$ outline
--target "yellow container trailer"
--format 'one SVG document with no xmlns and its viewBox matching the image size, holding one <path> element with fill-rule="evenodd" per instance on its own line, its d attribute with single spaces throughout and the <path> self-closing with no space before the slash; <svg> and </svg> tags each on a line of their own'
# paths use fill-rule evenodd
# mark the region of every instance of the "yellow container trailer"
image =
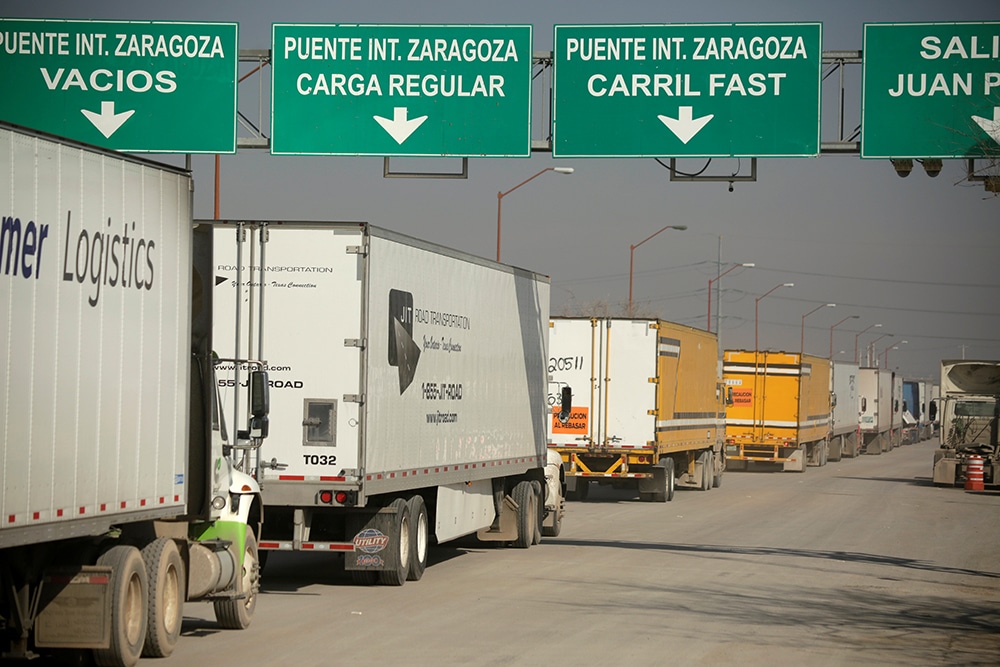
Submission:
<svg viewBox="0 0 1000 667">
<path fill-rule="evenodd" d="M 561 455 L 566 473 L 568 497 L 586 498 L 590 483 L 637 488 L 642 500 L 661 502 L 672 499 L 676 485 L 707 490 L 720 484 L 725 464 L 722 454 L 725 412 L 719 375 L 717 336 L 709 332 L 656 319 L 593 318 L 555 318 L 550 322 L 549 399 L 553 412 L 549 427 L 549 447 Z M 560 391 L 565 385 L 573 388 L 573 406 L 567 422 L 557 420 Z"/>
<path fill-rule="evenodd" d="M 746 469 L 750 463 L 782 464 L 784 470 L 804 472 L 806 465 L 823 466 L 828 460 L 831 406 L 830 397 L 831 362 L 825 358 L 795 353 L 759 351 L 726 350 L 723 359 L 723 377 L 726 387 L 726 462 L 729 469 Z"/>
</svg>

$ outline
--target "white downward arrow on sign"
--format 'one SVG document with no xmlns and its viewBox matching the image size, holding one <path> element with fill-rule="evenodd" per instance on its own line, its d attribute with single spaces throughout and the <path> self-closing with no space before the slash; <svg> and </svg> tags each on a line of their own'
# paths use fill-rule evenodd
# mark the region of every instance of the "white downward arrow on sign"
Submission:
<svg viewBox="0 0 1000 667">
<path fill-rule="evenodd" d="M 86 109 L 80 109 L 85 116 L 106 138 L 110 138 L 121 126 L 126 121 L 134 114 L 134 109 L 116 114 L 114 109 L 115 105 L 113 101 L 102 101 L 101 106 L 101 112 L 97 113 Z"/>
<path fill-rule="evenodd" d="M 993 112 L 993 120 L 977 116 L 972 116 L 972 118 L 981 128 L 1000 145 L 1000 106 L 995 106 Z"/>
<path fill-rule="evenodd" d="M 690 106 L 680 106 L 677 119 L 663 115 L 658 115 L 659 120 L 665 124 L 667 128 L 673 132 L 682 143 L 686 144 L 710 121 L 714 118 L 714 114 L 710 114 L 696 119 L 693 116 L 693 108 Z"/>
<path fill-rule="evenodd" d="M 379 116 L 372 116 L 392 137 L 398 144 L 402 145 L 408 138 L 427 118 L 427 116 L 423 116 L 408 120 L 408 109 L 405 107 L 395 107 L 393 119 L 390 119 Z"/>
</svg>

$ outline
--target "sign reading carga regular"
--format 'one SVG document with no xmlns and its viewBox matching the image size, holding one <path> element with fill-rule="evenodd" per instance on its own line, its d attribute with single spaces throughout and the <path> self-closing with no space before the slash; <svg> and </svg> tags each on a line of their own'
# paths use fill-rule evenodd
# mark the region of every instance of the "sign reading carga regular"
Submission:
<svg viewBox="0 0 1000 667">
<path fill-rule="evenodd" d="M 130 152 L 205 153 L 234 153 L 236 149 L 236 81 L 238 61 L 238 26 L 234 23 L 183 23 L 0 19 L 0 89 L 6 91 L 0 114 L 5 121 L 116 150 Z"/>
<path fill-rule="evenodd" d="M 947 158 L 995 155 L 1000 147 L 1000 22 L 974 23 L 864 24 L 863 93 L 861 158 Z"/>
<path fill-rule="evenodd" d="M 553 157 L 608 157 L 817 156 L 820 140 L 821 23 L 801 24 L 613 25 L 556 25 L 554 34 L 553 115 Z"/>
<path fill-rule="evenodd" d="M 530 126 L 532 26 L 406 25 L 310 25 L 274 24 L 272 52 L 272 154 L 408 156 L 456 156 L 529 157 L 531 147 Z"/>
</svg>

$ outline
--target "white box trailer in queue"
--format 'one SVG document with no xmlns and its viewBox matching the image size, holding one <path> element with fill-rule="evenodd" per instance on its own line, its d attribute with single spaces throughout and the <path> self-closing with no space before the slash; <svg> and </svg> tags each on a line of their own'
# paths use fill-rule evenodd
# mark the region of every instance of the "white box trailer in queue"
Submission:
<svg viewBox="0 0 1000 667">
<path fill-rule="evenodd" d="M 859 381 L 859 365 L 852 362 L 835 361 L 832 366 L 831 431 L 829 450 L 829 460 L 837 461 L 844 457 L 856 457 L 859 451 L 858 385 Z"/>
<path fill-rule="evenodd" d="M 260 500 L 257 482 L 233 467 L 224 452 L 226 434 L 212 378 L 211 333 L 211 249 L 195 245 L 191 214 L 192 184 L 188 171 L 0 123 L 0 309 L 6 322 L 0 329 L 0 518 L 0 658 L 27 659 L 59 650 L 92 651 L 98 665 L 134 665 L 141 656 L 170 655 L 180 634 L 185 598 L 213 600 L 219 625 L 242 629 L 250 623 L 256 602 L 258 572 L 254 528 L 259 528 Z"/>
<path fill-rule="evenodd" d="M 216 221 L 216 273 L 229 279 L 217 285 L 217 300 L 227 304 L 238 287 L 240 310 L 217 309 L 216 327 L 229 332 L 237 319 L 252 337 L 219 345 L 221 356 L 264 358 L 271 380 L 270 430 L 266 447 L 260 450 L 259 478 L 265 498 L 262 550 L 340 552 L 356 583 L 399 584 L 422 577 L 432 537 L 439 543 L 472 534 L 524 548 L 559 530 L 563 509 L 560 465 L 550 465 L 545 444 L 549 278 L 361 223 L 317 222 Z M 224 390 L 234 383 L 223 376 Z"/>
<path fill-rule="evenodd" d="M 892 372 L 869 367 L 860 367 L 859 372 L 858 398 L 859 402 L 859 426 L 861 437 L 861 451 L 866 454 L 873 454 L 877 455 L 892 450 L 892 432 L 893 418 L 892 403 L 893 381 Z"/>
</svg>

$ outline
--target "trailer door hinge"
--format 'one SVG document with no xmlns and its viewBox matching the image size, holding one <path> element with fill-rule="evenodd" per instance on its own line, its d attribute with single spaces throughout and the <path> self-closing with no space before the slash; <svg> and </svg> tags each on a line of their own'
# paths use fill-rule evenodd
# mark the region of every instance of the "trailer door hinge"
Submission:
<svg viewBox="0 0 1000 667">
<path fill-rule="evenodd" d="M 368 244 L 366 243 L 361 245 L 354 245 L 346 246 L 346 254 L 360 254 L 367 257 L 368 251 Z"/>
<path fill-rule="evenodd" d="M 659 382 L 659 378 L 657 377 L 649 377 L 648 380 L 649 383 L 657 384 Z"/>
<path fill-rule="evenodd" d="M 364 404 L 365 400 L 364 394 L 345 394 L 343 397 L 343 401 L 346 403 L 351 403 Z"/>
<path fill-rule="evenodd" d="M 344 339 L 344 347 L 356 347 L 361 349 L 365 349 L 367 342 L 365 338 L 360 338 L 356 339 Z"/>
<path fill-rule="evenodd" d="M 653 409 L 647 411 L 647 415 L 658 417 L 659 415 L 659 410 Z"/>
</svg>

